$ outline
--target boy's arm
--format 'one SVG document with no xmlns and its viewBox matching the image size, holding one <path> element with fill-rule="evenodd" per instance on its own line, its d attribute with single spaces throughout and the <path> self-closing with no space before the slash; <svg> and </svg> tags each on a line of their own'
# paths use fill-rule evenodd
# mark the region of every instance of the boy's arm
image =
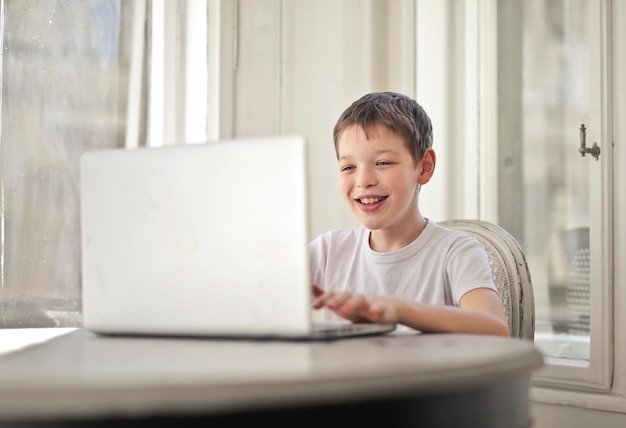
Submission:
<svg viewBox="0 0 626 428">
<path fill-rule="evenodd" d="M 447 332 L 509 336 L 510 334 L 506 317 L 500 298 L 494 290 L 486 288 L 479 288 L 468 292 L 462 297 L 459 307 L 440 305 L 432 305 L 401 301 L 396 303 L 397 322 L 425 332 Z"/>
<path fill-rule="evenodd" d="M 380 295 L 366 295 L 347 293 L 324 292 L 315 285 L 313 289 L 315 298 L 314 303 L 314 308 L 328 307 L 338 315 L 354 322 L 374 322 L 402 324 L 423 332 L 439 332 L 498 335 L 509 336 L 508 324 L 500 298 L 494 290 L 486 288 L 479 288 L 468 292 L 462 297 L 459 307 L 425 304 L 417 302 L 409 302 L 396 297 Z"/>
</svg>

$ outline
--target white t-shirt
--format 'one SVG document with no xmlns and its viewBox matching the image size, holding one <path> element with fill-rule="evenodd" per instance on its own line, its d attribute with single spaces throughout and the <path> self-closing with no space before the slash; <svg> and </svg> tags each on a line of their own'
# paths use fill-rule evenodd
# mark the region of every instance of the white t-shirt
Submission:
<svg viewBox="0 0 626 428">
<path fill-rule="evenodd" d="M 309 243 L 312 281 L 325 289 L 366 294 L 384 294 L 396 296 L 411 301 L 441 305 L 458 306 L 462 296 L 469 291 L 479 288 L 489 288 L 497 291 L 491 275 L 491 271 L 485 250 L 478 240 L 464 233 L 445 228 L 428 219 L 427 225 L 417 239 L 404 248 L 395 251 L 382 253 L 374 251 L 369 246 L 370 230 L 363 227 L 333 230 L 319 236 Z M 325 311 L 324 319 L 337 319 L 331 311 Z"/>
</svg>

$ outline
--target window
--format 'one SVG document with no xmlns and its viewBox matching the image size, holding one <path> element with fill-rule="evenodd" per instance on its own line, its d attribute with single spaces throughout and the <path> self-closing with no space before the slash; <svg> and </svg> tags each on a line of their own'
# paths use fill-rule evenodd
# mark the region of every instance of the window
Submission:
<svg viewBox="0 0 626 428">
<path fill-rule="evenodd" d="M 610 169 L 612 152 L 609 136 L 610 97 L 606 96 L 610 83 L 607 65 L 608 14 L 601 2 L 583 0 L 569 1 L 537 0 L 529 2 L 498 2 L 498 164 L 498 222 L 518 239 L 525 251 L 533 278 L 536 313 L 536 342 L 546 357 L 547 367 L 534 379 L 539 382 L 553 382 L 591 389 L 609 390 L 612 367 L 607 364 L 611 356 L 609 323 L 610 303 L 607 292 L 613 288 L 609 277 L 611 240 L 609 231 L 611 176 L 604 171 Z M 583 157 L 579 151 L 583 142 L 588 150 L 595 141 L 602 148 L 598 159 L 588 152 Z"/>
<path fill-rule="evenodd" d="M 81 322 L 80 281 L 79 175 L 78 162 L 82 151 L 123 145 L 128 57 L 125 39 L 127 6 L 119 0 L 26 2 L 13 0 L 1 2 L 2 60 L 2 106 L 0 152 L 1 225 L 0 270 L 0 327 L 78 326 Z"/>
</svg>

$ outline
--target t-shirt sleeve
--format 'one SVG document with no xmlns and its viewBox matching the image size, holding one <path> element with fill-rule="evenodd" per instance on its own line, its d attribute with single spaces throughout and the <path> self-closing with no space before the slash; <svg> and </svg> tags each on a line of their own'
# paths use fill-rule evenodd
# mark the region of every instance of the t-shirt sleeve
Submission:
<svg viewBox="0 0 626 428">
<path fill-rule="evenodd" d="M 470 291 L 480 288 L 487 288 L 492 289 L 498 293 L 492 277 L 490 265 L 484 248 L 477 239 L 469 236 L 464 237 L 458 240 L 448 254 L 449 258 L 446 265 L 446 273 L 449 279 L 454 304 L 458 306 L 463 295 Z"/>
</svg>

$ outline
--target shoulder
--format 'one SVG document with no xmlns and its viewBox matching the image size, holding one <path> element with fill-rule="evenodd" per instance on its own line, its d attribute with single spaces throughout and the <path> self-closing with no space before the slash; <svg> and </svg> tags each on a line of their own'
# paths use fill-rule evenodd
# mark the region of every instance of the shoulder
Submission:
<svg viewBox="0 0 626 428">
<path fill-rule="evenodd" d="M 431 237 L 434 242 L 442 246 L 446 246 L 449 248 L 454 248 L 467 246 L 472 247 L 478 246 L 480 249 L 482 246 L 476 238 L 462 231 L 450 229 L 450 228 L 443 226 L 429 219 L 428 222 L 428 226 L 431 230 Z"/>
<path fill-rule="evenodd" d="M 429 226 L 431 229 L 429 242 L 428 243 L 429 253 L 431 257 L 442 258 L 446 264 L 459 262 L 462 263 L 474 263 L 478 261 L 482 263 L 488 258 L 484 247 L 478 239 L 462 231 L 451 229 L 429 220 Z"/>
</svg>

